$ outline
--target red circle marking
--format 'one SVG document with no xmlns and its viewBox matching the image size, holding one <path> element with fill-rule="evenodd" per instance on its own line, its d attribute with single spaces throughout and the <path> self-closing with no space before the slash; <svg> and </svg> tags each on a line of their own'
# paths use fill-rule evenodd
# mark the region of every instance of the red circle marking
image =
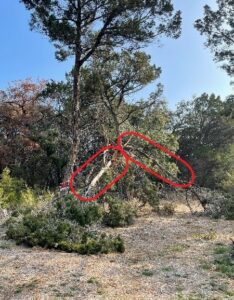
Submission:
<svg viewBox="0 0 234 300">
<path fill-rule="evenodd" d="M 129 160 L 156 177 L 165 182 L 175 187 L 180 188 L 186 188 L 190 186 L 194 183 L 195 179 L 195 173 L 192 167 L 184 160 L 164 147 L 150 139 L 143 135 L 136 132 L 125 132 L 118 136 L 118 141 L 117 143 L 119 147 L 123 149 Z M 180 162 L 190 171 L 191 175 L 191 179 L 188 183 L 184 184 L 182 184 L 176 183 L 167 179 L 159 174 L 148 168 L 148 167 L 134 159 L 126 153 L 122 147 L 121 143 L 121 139 L 128 135 L 133 135 L 139 137 L 144 140 L 166 153 Z"/>
<path fill-rule="evenodd" d="M 120 146 L 114 146 L 108 145 L 110 146 L 103 147 L 90 158 L 81 166 L 71 175 L 69 183 L 71 191 L 74 195 L 77 198 L 82 201 L 90 202 L 96 200 L 101 196 L 108 190 L 124 176 L 127 172 L 129 167 L 128 168 L 128 163 L 129 159 L 127 155 Z M 89 164 L 98 156 L 103 152 L 109 149 L 111 149 L 119 151 L 124 157 L 126 166 L 122 173 L 118 175 L 115 179 L 110 182 L 106 187 L 93 197 L 87 198 L 83 197 L 75 191 L 74 184 L 74 180 L 76 175 L 79 173 Z"/>
</svg>

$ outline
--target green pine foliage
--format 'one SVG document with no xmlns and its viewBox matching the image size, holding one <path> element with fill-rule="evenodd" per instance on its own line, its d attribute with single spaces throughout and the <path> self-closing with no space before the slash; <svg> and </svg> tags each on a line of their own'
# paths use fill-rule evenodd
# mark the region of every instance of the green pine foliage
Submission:
<svg viewBox="0 0 234 300">
<path fill-rule="evenodd" d="M 109 198 L 108 201 L 109 211 L 105 213 L 103 220 L 104 224 L 110 227 L 121 227 L 130 225 L 134 223 L 134 218 L 136 214 L 136 211 L 132 205 L 132 204 L 126 201 L 123 201 L 117 198 Z"/>
<path fill-rule="evenodd" d="M 91 254 L 115 252 L 124 252 L 124 242 L 120 236 L 114 237 L 103 233 L 91 232 L 83 228 L 76 223 L 69 221 L 71 220 L 65 219 L 61 220 L 54 215 L 42 213 L 36 214 L 31 213 L 20 219 L 13 218 L 8 222 L 6 234 L 9 239 L 14 239 L 17 244 L 23 244 L 31 247 L 38 246 L 51 249 L 52 248 L 68 252 L 76 252 L 80 254 Z"/>
<path fill-rule="evenodd" d="M 104 211 L 102 206 L 95 203 L 82 203 L 78 200 L 72 195 L 68 195 L 64 197 L 55 202 L 56 213 L 58 218 L 64 218 L 75 222 L 81 226 L 92 225 L 90 224 L 101 222 L 104 214 Z"/>
</svg>

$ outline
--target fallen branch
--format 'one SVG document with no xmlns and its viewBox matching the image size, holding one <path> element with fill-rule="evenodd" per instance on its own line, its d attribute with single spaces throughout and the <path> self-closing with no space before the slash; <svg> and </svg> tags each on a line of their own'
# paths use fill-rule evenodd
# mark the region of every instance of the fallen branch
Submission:
<svg viewBox="0 0 234 300">
<path fill-rule="evenodd" d="M 180 183 L 184 183 L 185 182 L 175 176 L 169 172 L 162 166 L 152 157 L 148 155 L 144 152 L 138 149 L 134 149 L 133 147 L 129 146 L 126 148 L 129 149 L 134 150 L 138 152 L 144 156 L 149 159 L 163 171 L 168 175 L 174 180 L 176 180 Z M 190 187 L 189 189 L 191 192 L 198 200 L 202 206 L 205 212 L 207 204 L 207 200 L 206 199 L 202 199 L 196 191 L 194 187 Z M 188 203 L 187 194 L 188 189 L 186 189 L 186 201 L 191 212 L 192 212 L 192 208 L 191 207 Z"/>
<path fill-rule="evenodd" d="M 88 197 L 91 193 L 93 189 L 94 189 L 101 178 L 110 168 L 111 167 L 113 162 L 116 158 L 117 154 L 117 151 L 113 156 L 104 166 L 93 179 L 90 183 L 88 188 L 85 194 L 85 197 Z"/>
<path fill-rule="evenodd" d="M 87 197 L 91 194 L 92 190 L 93 190 L 100 179 L 104 174 L 111 166 L 112 164 L 112 160 L 110 160 L 99 172 L 94 178 L 91 182 L 85 194 L 85 197 Z"/>
</svg>

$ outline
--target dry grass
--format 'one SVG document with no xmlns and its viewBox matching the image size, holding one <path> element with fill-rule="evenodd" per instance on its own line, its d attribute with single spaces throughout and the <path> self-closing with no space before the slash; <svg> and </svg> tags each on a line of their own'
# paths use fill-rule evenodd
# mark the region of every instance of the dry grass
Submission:
<svg viewBox="0 0 234 300">
<path fill-rule="evenodd" d="M 207 299 L 234 299 L 234 281 L 215 271 L 213 263 L 214 250 L 217 243 L 228 244 L 231 236 L 233 237 L 233 228 L 234 222 L 221 220 L 217 221 L 202 217 L 191 216 L 183 203 L 178 203 L 177 208 L 177 214 L 171 217 L 160 217 L 146 209 L 133 225 L 127 228 L 104 229 L 108 232 L 121 234 L 125 241 L 126 249 L 125 254 L 113 254 L 93 256 L 83 256 L 35 248 L 33 249 L 16 246 L 12 243 L 0 248 L 0 299 L 4 300 L 11 299 L 88 299 L 92 300 L 99 299 L 143 300 L 158 299 L 180 299 L 184 300 Z M 214 239 L 197 238 L 204 237 L 211 232 L 215 232 Z M 4 241 L 0 240 L 0 244 L 6 245 Z"/>
</svg>

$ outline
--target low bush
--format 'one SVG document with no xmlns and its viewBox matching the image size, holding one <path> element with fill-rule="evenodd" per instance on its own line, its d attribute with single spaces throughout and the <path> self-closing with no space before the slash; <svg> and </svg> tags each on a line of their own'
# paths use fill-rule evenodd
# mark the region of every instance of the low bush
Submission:
<svg viewBox="0 0 234 300">
<path fill-rule="evenodd" d="M 88 225 L 92 225 L 90 224 L 101 222 L 104 214 L 104 210 L 103 208 L 100 204 L 94 203 L 82 203 L 73 196 L 72 195 L 68 195 L 55 202 L 56 212 L 57 216 L 60 218 L 65 218 L 69 220 L 74 221 L 80 225 L 83 226 Z"/>
<path fill-rule="evenodd" d="M 90 254 L 116 252 L 124 252 L 124 243 L 120 236 L 114 237 L 103 234 L 89 232 L 75 223 L 73 223 L 69 220 L 61 220 L 52 215 L 47 215 L 42 213 L 33 215 L 35 214 L 30 213 L 22 218 L 12 218 L 7 224 L 7 229 L 6 233 L 8 238 L 15 240 L 17 244 L 23 244 L 31 247 L 36 246 L 58 249 L 69 252 L 76 252 L 82 254 Z"/>
<path fill-rule="evenodd" d="M 48 215 L 40 214 L 35 215 L 31 214 L 27 214 L 22 219 L 13 219 L 9 222 L 8 220 L 6 235 L 10 238 L 15 240 L 17 244 L 25 244 L 32 247 L 35 246 L 39 246 L 49 248 L 53 248 L 56 244 L 64 239 L 72 233 L 74 234 L 74 230 L 76 229 L 72 224 L 66 221 L 63 221 L 46 216 Z"/>
<path fill-rule="evenodd" d="M 234 220 L 234 196 L 229 195 L 225 195 L 223 198 L 223 199 L 218 198 L 212 205 L 213 211 L 214 209 L 216 210 L 211 212 L 211 216 L 215 218 L 219 218 L 222 217 L 228 220 Z"/>
<path fill-rule="evenodd" d="M 214 191 L 207 189 L 204 188 L 200 189 L 200 195 L 206 203 L 205 213 L 210 216 L 214 218 L 220 218 L 222 217 L 226 219 L 233 220 L 234 220 L 234 196 L 220 191 Z"/>
<path fill-rule="evenodd" d="M 216 267 L 216 271 L 220 272 L 231 278 L 234 278 L 234 261 L 231 255 L 231 252 L 229 247 L 227 245 L 226 247 L 224 246 L 222 247 L 222 251 L 220 251 L 220 246 L 214 250 L 216 255 L 215 258 L 214 263 Z"/>
<path fill-rule="evenodd" d="M 133 224 L 134 222 L 134 218 L 136 214 L 136 211 L 132 204 L 126 201 L 122 201 L 122 200 L 115 198 L 111 198 L 113 199 L 108 199 L 107 202 L 109 207 L 109 211 L 104 213 L 103 223 L 108 226 L 113 227 L 121 227 Z"/>
<path fill-rule="evenodd" d="M 112 252 L 118 252 L 123 253 L 125 250 L 123 241 L 121 237 L 120 236 L 114 237 L 109 236 L 105 234 L 97 235 L 92 234 L 92 236 L 89 236 L 87 240 L 80 242 L 82 243 L 75 243 L 64 241 L 60 242 L 57 247 L 62 250 L 64 251 L 71 252 L 76 252 L 83 255 L 88 254 L 94 254 L 99 253 L 106 254 Z"/>
</svg>

